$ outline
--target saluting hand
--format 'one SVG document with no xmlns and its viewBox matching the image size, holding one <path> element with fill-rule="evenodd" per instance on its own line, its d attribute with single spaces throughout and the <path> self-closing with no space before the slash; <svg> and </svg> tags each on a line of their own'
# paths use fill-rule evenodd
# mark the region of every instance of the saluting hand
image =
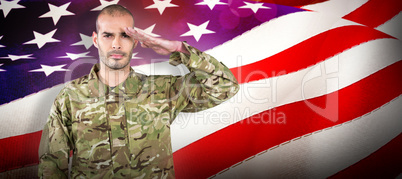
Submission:
<svg viewBox="0 0 402 179">
<path fill-rule="evenodd" d="M 157 53 L 163 55 L 168 55 L 173 52 L 177 51 L 189 54 L 189 53 L 184 46 L 182 42 L 178 41 L 173 41 L 161 38 L 154 37 L 140 30 L 129 27 L 126 27 L 125 30 L 126 34 L 130 36 L 135 40 L 139 41 L 140 42 L 142 47 L 146 48 L 150 48 L 154 50 Z"/>
</svg>

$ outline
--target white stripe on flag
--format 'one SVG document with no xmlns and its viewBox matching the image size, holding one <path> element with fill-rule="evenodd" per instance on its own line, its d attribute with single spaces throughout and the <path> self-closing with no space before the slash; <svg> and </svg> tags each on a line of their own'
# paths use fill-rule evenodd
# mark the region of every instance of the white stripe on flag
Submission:
<svg viewBox="0 0 402 179">
<path fill-rule="evenodd" d="M 400 40 L 402 40 L 402 12 L 399 13 L 399 14 L 395 16 L 390 20 L 378 27 L 376 29 L 383 32 L 388 34 L 399 39 Z"/>
<path fill-rule="evenodd" d="M 0 106 L 0 111 L 2 112 L 0 120 L 1 125 L 0 126 L 0 139 L 35 132 L 42 130 L 46 122 L 52 105 L 57 95 L 65 84 L 61 84 L 48 89 L 43 90 L 37 93 L 32 94 L 25 97 Z"/>
</svg>

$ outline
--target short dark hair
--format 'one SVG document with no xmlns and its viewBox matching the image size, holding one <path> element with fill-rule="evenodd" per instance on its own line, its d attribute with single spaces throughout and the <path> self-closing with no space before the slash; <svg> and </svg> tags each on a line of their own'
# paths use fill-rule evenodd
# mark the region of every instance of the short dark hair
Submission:
<svg viewBox="0 0 402 179">
<path fill-rule="evenodd" d="M 112 4 L 107 6 L 100 11 L 96 19 L 96 31 L 98 34 L 99 27 L 98 22 L 99 16 L 103 14 L 107 14 L 112 16 L 119 15 L 125 15 L 127 14 L 131 16 L 134 22 L 134 16 L 132 14 L 128 9 L 123 6 L 116 4 Z"/>
</svg>

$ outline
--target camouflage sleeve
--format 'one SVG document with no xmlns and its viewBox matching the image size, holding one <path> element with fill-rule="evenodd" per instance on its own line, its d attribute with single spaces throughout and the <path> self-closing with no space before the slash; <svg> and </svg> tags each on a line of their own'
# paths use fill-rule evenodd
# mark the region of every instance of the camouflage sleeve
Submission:
<svg viewBox="0 0 402 179">
<path fill-rule="evenodd" d="M 190 46 L 187 43 L 183 42 L 186 48 L 191 54 L 189 55 L 175 51 L 170 57 L 169 63 L 173 65 L 183 64 L 188 68 L 190 72 L 184 76 L 175 76 L 171 78 L 170 97 L 174 114 L 173 118 L 179 112 L 194 112 L 203 110 L 217 105 L 225 101 L 235 95 L 239 89 L 239 86 L 237 80 L 228 68 L 213 57 Z"/>
<path fill-rule="evenodd" d="M 64 92 L 61 92 L 57 98 L 52 106 L 48 120 L 43 129 L 40 143 L 39 152 L 39 159 L 38 176 L 41 178 L 67 178 L 68 174 L 68 163 L 70 150 L 72 149 L 71 144 L 71 137 L 68 131 L 70 131 L 68 126 L 72 126 L 67 123 L 68 115 L 68 111 L 66 106 L 68 99 L 64 96 Z"/>
</svg>

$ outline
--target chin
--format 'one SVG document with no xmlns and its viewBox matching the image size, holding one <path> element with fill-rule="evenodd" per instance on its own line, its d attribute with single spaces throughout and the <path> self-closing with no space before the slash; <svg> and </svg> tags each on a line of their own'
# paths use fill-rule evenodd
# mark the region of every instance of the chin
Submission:
<svg viewBox="0 0 402 179">
<path fill-rule="evenodd" d="M 114 63 L 107 65 L 109 68 L 116 70 L 125 68 L 128 64 L 129 66 L 129 62 L 127 63 Z"/>
</svg>

